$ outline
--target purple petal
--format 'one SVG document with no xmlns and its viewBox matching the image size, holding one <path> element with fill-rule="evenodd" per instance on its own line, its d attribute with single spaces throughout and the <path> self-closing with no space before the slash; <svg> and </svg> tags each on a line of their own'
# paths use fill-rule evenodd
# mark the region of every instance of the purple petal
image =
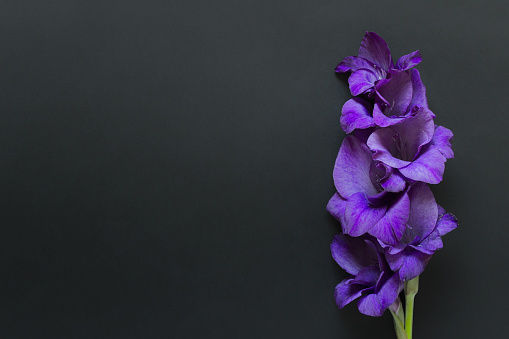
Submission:
<svg viewBox="0 0 509 339">
<path fill-rule="evenodd" d="M 358 302 L 358 308 L 361 313 L 370 316 L 377 317 L 382 316 L 385 310 L 382 306 L 380 301 L 375 294 L 368 294 L 361 297 Z"/>
<path fill-rule="evenodd" d="M 452 158 L 454 154 L 451 147 L 452 132 L 446 128 L 440 126 L 435 129 L 431 142 L 420 150 L 418 157 L 409 165 L 404 168 L 400 168 L 400 172 L 406 177 L 413 180 L 427 182 L 425 183 L 436 184 L 442 180 L 447 158 Z"/>
<path fill-rule="evenodd" d="M 412 99 L 413 89 L 411 75 L 406 72 L 398 72 L 392 73 L 390 79 L 381 80 L 377 83 L 376 88 L 377 97 L 375 98 L 375 102 L 379 104 L 387 104 L 390 105 L 382 110 L 385 115 L 389 117 L 397 117 L 405 114 Z"/>
<path fill-rule="evenodd" d="M 380 289 L 377 285 L 377 289 L 379 288 L 377 295 L 383 308 L 385 309 L 389 307 L 395 300 L 398 296 L 401 291 L 402 291 L 403 285 L 402 281 L 399 279 L 398 274 L 394 273 L 388 280 L 387 279 Z M 387 273 L 389 272 L 384 272 Z"/>
<path fill-rule="evenodd" d="M 372 109 L 373 109 L 371 105 L 368 101 L 361 98 L 354 98 L 347 101 L 344 105 L 342 109 L 342 114 L 340 119 L 341 127 L 347 134 L 352 132 L 355 129 L 363 129 L 376 126 L 375 125 L 372 115 Z"/>
<path fill-rule="evenodd" d="M 339 194 L 343 197 L 347 199 L 352 195 L 358 192 L 363 192 L 369 196 L 379 193 L 373 185 L 369 176 L 369 172 L 372 160 L 370 151 L 367 146 L 354 136 L 350 135 L 344 139 L 340 148 L 335 164 L 333 175 L 334 183 Z"/>
<path fill-rule="evenodd" d="M 389 245 L 384 243 L 379 240 L 379 244 L 387 251 L 384 253 L 396 254 L 406 249 L 407 245 L 408 244 L 403 243 L 399 243 L 395 245 Z"/>
<path fill-rule="evenodd" d="M 412 86 L 412 90 L 413 90 L 411 102 L 407 108 L 407 112 L 411 110 L 416 106 L 420 108 L 428 108 L 428 104 L 426 94 L 426 89 L 421 79 L 419 71 L 416 69 L 411 69 Z"/>
<path fill-rule="evenodd" d="M 384 115 L 381 109 L 380 104 L 376 103 L 375 103 L 373 111 L 373 117 L 376 125 L 382 127 L 386 127 L 397 124 L 404 120 L 408 118 L 409 116 L 392 117 L 388 117 Z"/>
<path fill-rule="evenodd" d="M 442 236 L 457 228 L 458 224 L 457 218 L 452 214 L 450 213 L 446 213 L 448 214 L 443 215 L 437 222 L 436 228 L 440 235 L 441 236 Z"/>
<path fill-rule="evenodd" d="M 369 287 L 375 286 L 379 278 L 381 273 L 379 268 L 375 266 L 369 266 L 360 270 L 358 274 L 356 276 L 353 281 L 353 283 L 360 284 Z"/>
<path fill-rule="evenodd" d="M 409 228 L 408 226 L 405 236 L 406 239 L 413 239 L 416 237 L 423 239 L 427 237 L 435 228 L 438 216 L 438 208 L 432 192 L 428 186 L 422 182 L 418 182 L 411 187 L 408 193 L 410 200 L 410 211 L 408 221 Z"/>
<path fill-rule="evenodd" d="M 365 69 L 361 69 L 353 72 L 350 76 L 348 80 L 351 93 L 353 96 L 357 96 L 361 94 L 371 92 L 374 87 L 375 83 L 378 79 L 375 73 L 369 70 Z"/>
<path fill-rule="evenodd" d="M 393 274 L 385 283 L 382 287 L 379 292 L 375 294 L 371 294 L 363 295 L 359 300 L 358 304 L 358 308 L 360 312 L 366 315 L 373 316 L 381 316 L 384 312 L 397 298 L 401 288 L 401 282 L 399 278 L 398 274 Z"/>
<path fill-rule="evenodd" d="M 418 50 L 403 56 L 399 58 L 396 64 L 396 68 L 402 70 L 406 70 L 414 67 L 422 61 L 422 58 L 419 51 Z"/>
<path fill-rule="evenodd" d="M 406 148 L 407 156 L 409 159 L 416 156 L 422 147 L 427 144 L 432 140 L 434 133 L 434 114 L 429 109 L 421 108 L 413 113 L 413 116 L 394 127 L 399 134 L 402 140 L 409 144 Z M 416 137 L 416 131 L 420 131 L 419 137 Z"/>
<path fill-rule="evenodd" d="M 360 45 L 358 56 L 366 59 L 371 61 L 378 66 L 384 70 L 388 70 L 392 67 L 393 63 L 388 45 L 386 43 L 380 36 L 373 32 L 367 32 L 361 42 L 361 47 Z"/>
<path fill-rule="evenodd" d="M 357 138 L 358 138 L 361 143 L 366 144 L 368 139 L 371 134 L 375 129 L 376 128 L 369 128 L 365 129 L 355 129 L 353 133 L 353 135 Z"/>
<path fill-rule="evenodd" d="M 371 134 L 367 142 L 368 147 L 376 153 L 373 156 L 373 160 L 378 160 L 394 168 L 401 168 L 409 166 L 419 153 L 422 147 L 431 141 L 434 131 L 434 126 L 433 119 L 429 110 L 425 109 L 421 109 L 416 112 L 414 116 L 409 117 L 399 124 L 377 130 Z M 404 176 L 407 175 L 401 171 Z"/>
<path fill-rule="evenodd" d="M 339 221 L 342 227 L 344 227 L 345 223 L 345 218 L 344 220 L 346 204 L 347 200 L 342 198 L 337 192 L 333 195 L 333 196 L 329 201 L 327 205 L 326 210 L 335 218 Z"/>
<path fill-rule="evenodd" d="M 389 205 L 387 211 L 383 217 L 376 223 L 374 227 L 369 230 L 369 233 L 387 244 L 397 244 L 402 237 L 405 231 L 407 221 L 409 217 L 409 212 L 410 202 L 409 197 L 406 192 L 401 194 L 399 198 Z"/>
<path fill-rule="evenodd" d="M 452 149 L 451 141 L 453 137 L 453 132 L 448 129 L 442 126 L 438 126 L 435 130 L 432 141 L 432 144 L 443 154 L 445 158 L 449 159 L 454 158 L 454 153 Z"/>
<path fill-rule="evenodd" d="M 424 152 L 415 160 L 407 166 L 399 169 L 404 176 L 415 181 L 420 181 L 431 184 L 437 184 L 442 181 L 443 175 L 445 168 L 445 163 L 446 159 L 438 149 L 434 148 L 429 148 Z"/>
<path fill-rule="evenodd" d="M 386 191 L 391 192 L 400 192 L 404 190 L 406 186 L 406 183 L 403 177 L 400 175 L 398 170 L 390 168 L 392 169 L 387 173 L 386 177 L 381 180 L 380 183 L 381 187 Z"/>
<path fill-rule="evenodd" d="M 411 247 L 423 253 L 428 254 L 432 254 L 443 247 L 443 243 L 441 237 L 457 227 L 457 221 L 455 216 L 449 213 L 445 214 L 443 213 L 445 212 L 441 206 L 438 206 L 439 214 L 438 220 L 436 224 L 436 227 L 432 233 L 428 236 L 419 244 L 417 246 L 411 245 Z"/>
<path fill-rule="evenodd" d="M 410 280 L 416 277 L 421 274 L 424 270 L 427 264 L 431 258 L 431 255 L 425 254 L 410 247 L 409 246 L 406 250 L 394 255 L 386 254 L 387 260 L 392 270 L 399 270 L 399 276 L 401 280 L 406 281 Z"/>
<path fill-rule="evenodd" d="M 360 297 L 362 293 L 366 288 L 365 286 L 356 284 L 351 284 L 352 279 L 345 279 L 340 283 L 336 286 L 335 291 L 335 295 L 334 295 L 338 308 L 342 308 L 352 301 Z"/>
<path fill-rule="evenodd" d="M 417 246 L 413 245 L 409 246 L 425 254 L 429 254 L 430 255 L 434 253 L 438 250 L 442 248 L 443 248 L 443 243 L 440 236 L 440 233 L 436 229 L 419 244 Z"/>
<path fill-rule="evenodd" d="M 374 70 L 373 65 L 373 63 L 363 58 L 361 58 L 354 56 L 350 56 L 346 58 L 336 67 L 335 71 L 339 73 L 342 73 L 350 71 L 355 71 L 359 69 L 365 69 Z"/>
<path fill-rule="evenodd" d="M 368 148 L 375 152 L 373 155 L 373 160 L 381 161 L 382 162 L 393 168 L 399 168 L 407 166 L 412 162 L 397 158 L 393 155 L 398 155 L 399 151 L 398 145 L 395 141 L 400 138 L 399 134 L 396 130 L 391 127 L 388 127 L 379 129 L 372 133 L 367 142 Z"/>
<path fill-rule="evenodd" d="M 364 234 L 370 230 L 385 214 L 387 206 L 374 207 L 369 201 L 364 193 L 360 192 L 349 197 L 346 205 L 345 216 L 345 232 L 350 235 L 356 237 Z"/>
<path fill-rule="evenodd" d="M 377 263 L 377 254 L 375 249 L 367 244 L 364 238 L 355 238 L 340 234 L 336 234 L 331 243 L 331 250 L 332 256 L 339 266 L 343 268 L 347 272 L 353 275 L 357 275 L 363 268 L 371 266 Z"/>
</svg>

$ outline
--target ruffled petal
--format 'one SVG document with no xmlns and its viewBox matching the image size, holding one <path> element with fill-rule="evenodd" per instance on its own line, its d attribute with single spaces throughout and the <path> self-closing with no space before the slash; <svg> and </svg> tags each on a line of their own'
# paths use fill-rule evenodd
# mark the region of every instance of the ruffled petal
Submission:
<svg viewBox="0 0 509 339">
<path fill-rule="evenodd" d="M 350 196 L 346 205 L 345 216 L 345 232 L 350 235 L 356 237 L 364 234 L 370 230 L 384 215 L 387 209 L 386 205 L 376 207 L 372 205 L 364 193 L 360 192 Z"/>
<path fill-rule="evenodd" d="M 425 183 L 419 182 L 413 185 L 409 190 L 408 195 L 410 199 L 410 211 L 408 221 L 409 226 L 406 231 L 408 234 L 406 235 L 407 239 L 413 239 L 416 237 L 423 239 L 427 237 L 435 228 L 438 216 L 438 208 L 435 199 L 431 190 Z"/>
<path fill-rule="evenodd" d="M 377 263 L 377 254 L 375 249 L 367 244 L 364 238 L 355 238 L 340 234 L 336 234 L 333 239 L 330 246 L 332 256 L 339 266 L 343 268 L 347 272 L 353 275 L 357 275 L 360 271 L 366 267 L 372 266 Z"/>
<path fill-rule="evenodd" d="M 385 249 L 386 253 L 395 254 L 399 253 L 407 248 L 407 244 L 403 243 L 399 243 L 395 245 L 389 245 L 384 243 L 379 240 L 379 244 Z"/>
<path fill-rule="evenodd" d="M 369 138 L 367 144 L 370 150 L 376 152 L 372 155 L 373 160 L 380 161 L 393 168 L 401 168 L 409 165 L 411 162 L 397 158 L 393 155 L 398 155 L 400 148 L 396 140 L 400 138 L 399 133 L 391 127 L 379 129 L 373 132 Z"/>
<path fill-rule="evenodd" d="M 380 301 L 381 306 L 385 309 L 389 307 L 396 299 L 401 291 L 402 291 L 403 285 L 402 281 L 399 278 L 397 273 L 394 273 L 381 287 L 377 293 L 377 295 Z M 388 271 L 384 273 L 389 273 Z"/>
<path fill-rule="evenodd" d="M 377 294 L 370 294 L 364 295 L 359 299 L 358 306 L 359 311 L 363 314 L 377 317 L 382 315 L 385 311 L 396 299 L 401 289 L 402 284 L 399 278 L 398 274 L 393 274 L 385 283 Z"/>
<path fill-rule="evenodd" d="M 380 182 L 381 187 L 386 191 L 391 192 L 400 192 L 404 190 L 406 186 L 406 183 L 404 179 L 400 174 L 398 170 L 390 168 L 392 169 L 388 170 L 386 177 L 383 178 Z"/>
<path fill-rule="evenodd" d="M 398 133 L 401 143 L 401 152 L 403 159 L 411 161 L 417 157 L 420 152 L 420 150 L 432 140 L 434 133 L 434 114 L 428 109 L 424 108 L 420 108 L 413 113 L 413 115 L 400 124 L 393 127 Z"/>
<path fill-rule="evenodd" d="M 389 105 L 382 110 L 387 117 L 398 117 L 403 115 L 407 112 L 407 108 L 411 102 L 413 93 L 412 78 L 410 74 L 406 72 L 394 72 L 389 79 L 381 80 L 376 84 L 376 91 L 377 97 L 375 97 L 375 102 L 379 104 Z"/>
<path fill-rule="evenodd" d="M 361 313 L 369 316 L 378 317 L 382 316 L 385 310 L 382 306 L 380 301 L 375 294 L 368 294 L 361 297 L 359 300 L 357 305 L 359 310 Z"/>
<path fill-rule="evenodd" d="M 382 162 L 394 168 L 400 169 L 409 166 L 414 159 L 420 154 L 421 149 L 431 141 L 434 133 L 434 127 L 433 118 L 429 110 L 423 108 L 418 110 L 414 115 L 409 117 L 399 124 L 384 128 L 379 129 L 372 133 L 367 142 L 368 147 L 375 152 L 372 158 Z M 401 174 L 406 175 L 401 170 Z"/>
<path fill-rule="evenodd" d="M 412 98 L 410 103 L 407 108 L 407 112 L 411 110 L 415 107 L 424 108 L 428 108 L 428 103 L 426 95 L 426 89 L 421 79 L 419 71 L 416 69 L 411 69 L 412 88 L 413 92 L 412 93 Z"/>
<path fill-rule="evenodd" d="M 434 253 L 438 250 L 442 248 L 443 248 L 443 243 L 439 233 L 437 229 L 436 229 L 419 244 L 417 246 L 413 245 L 410 245 L 412 248 L 425 254 L 429 254 L 430 255 Z"/>
<path fill-rule="evenodd" d="M 353 282 L 366 286 L 370 287 L 375 286 L 380 276 L 381 272 L 379 268 L 380 267 L 373 266 L 369 266 L 360 270 L 359 272 L 354 279 Z"/>
<path fill-rule="evenodd" d="M 345 279 L 340 283 L 336 286 L 334 295 L 337 306 L 341 309 L 342 308 L 352 301 L 356 299 L 362 295 L 362 292 L 367 288 L 365 286 L 356 284 L 351 284 L 352 279 Z"/>
<path fill-rule="evenodd" d="M 398 69 L 402 70 L 406 70 L 414 67 L 419 64 L 422 60 L 422 58 L 419 51 L 418 50 L 403 56 L 399 58 L 397 62 L 395 67 Z"/>
<path fill-rule="evenodd" d="M 442 126 L 437 126 L 434 133 L 432 141 L 432 145 L 438 149 L 442 153 L 446 159 L 454 158 L 454 153 L 452 149 L 451 141 L 453 137 L 452 131 Z"/>
<path fill-rule="evenodd" d="M 342 227 L 344 227 L 345 223 L 345 217 L 344 219 L 346 204 L 347 200 L 343 198 L 336 192 L 329 201 L 327 205 L 326 210 L 335 218 L 339 221 Z"/>
<path fill-rule="evenodd" d="M 437 222 L 436 228 L 440 235 L 441 236 L 442 236 L 457 228 L 458 224 L 457 218 L 452 214 L 450 213 L 446 213 L 448 214 L 443 215 Z"/>
<path fill-rule="evenodd" d="M 350 71 L 355 71 L 359 69 L 370 69 L 374 70 L 373 67 L 373 63 L 363 58 L 358 57 L 354 56 L 347 56 L 341 63 L 337 65 L 335 71 L 339 73 L 342 73 Z"/>
<path fill-rule="evenodd" d="M 333 173 L 334 183 L 338 192 L 343 198 L 348 199 L 352 195 L 358 192 L 362 192 L 369 196 L 379 193 L 373 185 L 369 176 L 369 172 L 372 160 L 370 151 L 367 146 L 354 136 L 351 135 L 346 137 L 343 141 L 337 156 Z"/>
<path fill-rule="evenodd" d="M 374 120 L 372 116 L 372 106 L 368 101 L 361 98 L 354 98 L 349 100 L 343 105 L 341 118 L 340 119 L 341 127 L 347 134 L 351 132 L 356 129 L 363 129 L 376 126 Z"/>
<path fill-rule="evenodd" d="M 361 42 L 361 45 L 359 49 L 358 56 L 366 59 L 371 61 L 378 66 L 384 70 L 388 70 L 392 67 L 393 63 L 389 48 L 386 42 L 379 36 L 373 32 L 367 32 Z"/>
<path fill-rule="evenodd" d="M 441 237 L 457 227 L 457 221 L 455 216 L 449 213 L 445 214 L 445 210 L 440 206 L 438 206 L 439 216 L 435 228 L 431 234 L 422 240 L 423 241 L 416 245 L 411 245 L 409 246 L 422 253 L 431 255 L 432 254 L 443 247 L 443 243 Z"/>
<path fill-rule="evenodd" d="M 414 249 L 408 246 L 406 250 L 394 255 L 387 253 L 386 256 L 388 262 L 392 270 L 399 270 L 399 276 L 402 281 L 407 281 L 412 279 L 416 277 L 421 274 L 424 270 L 427 264 L 431 258 L 431 255 L 423 253 Z"/>
<path fill-rule="evenodd" d="M 415 160 L 407 166 L 399 169 L 404 176 L 415 181 L 420 181 L 431 184 L 437 184 L 442 181 L 445 168 L 445 163 L 446 159 L 438 149 L 434 148 L 429 148 L 424 152 Z"/>
<path fill-rule="evenodd" d="M 369 233 L 386 244 L 396 245 L 402 237 L 405 231 L 407 221 L 409 217 L 410 200 L 406 192 L 400 194 L 400 198 L 396 199 L 389 205 L 385 214 L 369 231 Z"/>
<path fill-rule="evenodd" d="M 375 103 L 373 111 L 373 118 L 375 122 L 376 125 L 382 127 L 386 127 L 391 126 L 397 124 L 410 117 L 410 116 L 406 115 L 397 117 L 387 117 L 382 111 L 381 105 L 379 103 Z"/>
<path fill-rule="evenodd" d="M 357 96 L 362 94 L 371 92 L 373 90 L 375 83 L 378 79 L 375 73 L 369 70 L 365 69 L 360 69 L 353 72 L 348 79 L 350 91 L 353 96 Z"/>
</svg>

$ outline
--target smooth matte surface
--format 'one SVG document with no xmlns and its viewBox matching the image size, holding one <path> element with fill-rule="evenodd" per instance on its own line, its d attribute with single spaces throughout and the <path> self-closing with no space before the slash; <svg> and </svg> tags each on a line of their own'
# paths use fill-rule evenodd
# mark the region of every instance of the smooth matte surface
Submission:
<svg viewBox="0 0 509 339">
<path fill-rule="evenodd" d="M 390 314 L 375 319 L 360 315 L 352 304 L 339 312 L 333 301 L 334 286 L 347 276 L 331 259 L 328 245 L 340 226 L 324 210 L 333 191 L 332 167 L 344 133 L 339 129 L 340 106 L 350 97 L 345 77 L 334 74 L 334 67 L 344 56 L 355 55 L 365 30 L 377 31 L 390 45 L 394 58 L 420 48 L 424 60 L 419 67 L 437 122 L 455 132 L 454 149 L 457 158 L 447 162 L 444 182 L 433 188 L 438 202 L 460 219 L 460 227 L 445 238 L 445 248 L 435 255 L 421 279 L 421 289 L 415 300 L 415 338 L 491 338 L 506 333 L 509 297 L 503 288 L 508 279 L 509 191 L 507 146 L 509 125 L 507 102 L 509 66 L 508 1 L 428 1 L 420 3 L 397 1 L 154 1 L 2 1 L 0 11 L 0 338 L 394 338 Z"/>
</svg>

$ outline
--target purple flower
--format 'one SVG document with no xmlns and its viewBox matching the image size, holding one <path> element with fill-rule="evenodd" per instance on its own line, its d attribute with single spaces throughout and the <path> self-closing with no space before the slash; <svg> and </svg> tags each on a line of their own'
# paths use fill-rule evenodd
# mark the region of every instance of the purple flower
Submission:
<svg viewBox="0 0 509 339">
<path fill-rule="evenodd" d="M 327 209 L 333 216 L 341 222 L 343 232 L 354 237 L 368 233 L 388 244 L 397 244 L 403 235 L 409 215 L 409 199 L 405 181 L 398 171 L 378 161 L 372 160 L 372 153 L 363 139 L 357 136 L 351 135 L 344 139 L 339 151 L 334 168 L 333 177 L 337 192 L 330 200 Z"/>
<path fill-rule="evenodd" d="M 391 270 L 399 272 L 399 276 L 401 280 L 406 281 L 413 279 L 422 273 L 434 253 L 443 247 L 441 237 L 457 227 L 457 221 L 454 215 L 445 212 L 443 208 L 437 205 L 431 191 L 427 185 L 423 183 L 417 183 L 410 188 L 408 193 L 410 200 L 410 212 L 406 230 L 399 244 L 395 245 L 386 245 L 382 242 L 379 243 L 385 248 L 385 255 Z"/>
<path fill-rule="evenodd" d="M 429 110 L 421 108 L 401 123 L 384 128 L 377 129 L 369 137 L 367 144 L 370 150 L 374 152 L 373 159 L 381 162 L 394 170 L 398 171 L 405 177 L 414 181 L 420 181 L 432 184 L 436 184 L 442 181 L 446 160 L 454 157 L 450 142 L 453 136 L 450 130 L 441 126 L 434 126 L 433 115 Z"/>
<path fill-rule="evenodd" d="M 376 84 L 374 101 L 373 118 L 376 125 L 381 127 L 385 127 L 396 124 L 410 117 L 418 108 L 428 108 L 428 104 L 426 96 L 426 90 L 424 85 L 421 80 L 420 75 L 417 69 L 413 69 L 402 72 L 391 72 L 389 78 L 381 80 Z M 434 114 L 429 111 L 434 118 Z"/>
<path fill-rule="evenodd" d="M 398 274 L 391 271 L 389 266 L 384 257 L 382 248 L 377 244 L 375 240 L 368 236 L 354 238 L 341 234 L 336 234 L 331 244 L 331 250 L 334 260 L 346 271 L 353 276 L 344 280 L 336 286 L 335 293 L 335 299 L 338 307 L 341 308 L 359 297 L 358 308 L 361 313 L 371 316 L 381 316 L 388 307 L 394 303 L 402 289 L 403 285 Z"/>
<path fill-rule="evenodd" d="M 335 236 L 331 244 L 331 250 L 334 260 L 351 275 L 335 287 L 335 299 L 338 307 L 342 308 L 357 298 L 359 312 L 372 316 L 381 316 L 388 307 L 393 313 L 397 337 L 411 337 L 413 301 L 418 289 L 418 277 L 423 271 L 434 253 L 443 247 L 441 237 L 457 227 L 457 219 L 437 204 L 428 184 L 438 184 L 443 178 L 446 160 L 454 157 L 451 145 L 453 134 L 449 129 L 434 124 L 435 115 L 429 108 L 426 95 L 426 89 L 417 70 L 412 68 L 421 62 L 419 50 L 404 56 L 394 63 L 386 42 L 374 32 L 367 32 L 362 40 L 358 55 L 345 58 L 336 68 L 336 73 L 351 72 L 348 80 L 351 93 L 354 97 L 344 104 L 341 114 L 341 128 L 349 135 L 343 140 L 336 159 L 333 174 L 336 192 L 328 202 L 327 209 L 341 224 L 342 233 Z M 398 296 L 405 285 L 406 306 L 404 311 Z"/>
<path fill-rule="evenodd" d="M 347 57 L 336 68 L 337 72 L 352 72 L 349 78 L 350 88 L 353 96 L 364 94 L 369 99 L 374 98 L 374 103 L 360 97 L 351 99 L 343 106 L 341 118 L 341 127 L 347 134 L 356 129 L 363 129 L 376 126 L 384 127 L 396 124 L 405 119 L 417 108 L 428 108 L 425 88 L 421 80 L 419 72 L 415 69 L 409 69 L 422 61 L 418 51 L 402 57 L 394 66 L 387 44 L 383 39 L 374 33 L 368 31 L 362 41 L 358 57 Z"/>
<path fill-rule="evenodd" d="M 386 79 L 390 71 L 405 71 L 419 64 L 422 60 L 419 51 L 415 51 L 400 58 L 395 66 L 388 46 L 384 40 L 374 32 L 366 32 L 359 49 L 358 56 L 350 56 L 345 58 L 336 68 L 336 72 L 342 73 L 351 71 L 352 73 L 349 79 L 350 90 L 353 96 L 364 94 L 371 94 L 376 84 L 379 80 Z"/>
</svg>

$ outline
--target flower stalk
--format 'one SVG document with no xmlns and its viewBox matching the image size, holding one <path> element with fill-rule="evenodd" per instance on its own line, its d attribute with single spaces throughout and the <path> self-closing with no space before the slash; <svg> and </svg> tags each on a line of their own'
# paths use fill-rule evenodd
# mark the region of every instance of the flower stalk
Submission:
<svg viewBox="0 0 509 339">
<path fill-rule="evenodd" d="M 415 295 L 418 293 L 419 275 L 417 277 L 409 281 L 405 282 L 405 300 L 406 304 L 405 325 L 405 331 L 407 335 L 408 339 L 412 339 L 413 321 L 413 312 Z"/>
<path fill-rule="evenodd" d="M 343 140 L 333 169 L 333 178 L 336 191 L 327 204 L 327 211 L 341 223 L 341 232 L 335 235 L 331 244 L 332 258 L 350 275 L 336 286 L 334 296 L 338 308 L 342 308 L 357 299 L 357 308 L 363 314 L 375 317 L 382 316 L 388 308 L 393 317 L 397 339 L 412 339 L 414 298 L 418 291 L 418 278 L 435 252 L 443 248 L 442 237 L 459 226 L 456 217 L 437 203 L 429 185 L 442 182 L 446 161 L 454 157 L 451 143 L 453 136 L 452 131 L 435 123 L 436 116 L 430 109 L 426 95 L 426 89 L 416 68 L 422 59 L 418 50 L 403 56 L 395 62 L 385 41 L 374 32 L 366 32 L 359 48 L 358 56 L 347 56 L 336 68 L 337 73 L 351 73 L 348 80 L 352 98 L 342 106 L 340 121 L 341 128 L 348 134 Z M 399 296 L 405 290 L 405 306 Z"/>
</svg>

